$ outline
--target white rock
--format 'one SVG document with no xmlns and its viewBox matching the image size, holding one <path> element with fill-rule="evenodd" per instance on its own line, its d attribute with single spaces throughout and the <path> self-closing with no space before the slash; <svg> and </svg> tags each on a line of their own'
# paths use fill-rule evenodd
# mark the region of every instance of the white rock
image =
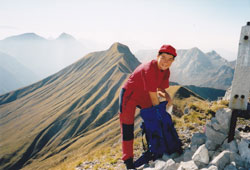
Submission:
<svg viewBox="0 0 250 170">
<path fill-rule="evenodd" d="M 213 165 L 209 167 L 208 170 L 218 170 L 217 166 L 216 166 Z"/>
<path fill-rule="evenodd" d="M 232 112 L 232 110 L 228 108 L 225 108 L 221 109 L 217 111 L 215 116 L 217 120 L 222 128 L 222 129 L 226 130 L 226 134 L 229 131 L 231 118 Z"/>
<path fill-rule="evenodd" d="M 204 144 L 200 146 L 196 151 L 192 157 L 192 160 L 207 164 L 209 163 L 209 154 L 207 149 L 205 145 L 206 144 Z"/>
<path fill-rule="evenodd" d="M 186 162 L 181 162 L 179 167 L 178 170 L 198 170 L 198 168 L 196 164 L 195 164 L 193 160 Z"/>
<path fill-rule="evenodd" d="M 250 147 L 250 141 L 245 139 L 242 139 L 240 143 L 238 144 L 239 152 L 241 156 L 243 159 L 244 160 L 249 163 L 250 163 L 250 150 L 249 145 Z"/>
<path fill-rule="evenodd" d="M 178 164 L 175 163 L 173 159 L 169 159 L 166 163 L 166 165 L 164 169 L 165 170 L 174 170 L 178 169 Z"/>
<path fill-rule="evenodd" d="M 163 170 L 165 168 L 166 164 L 166 162 L 162 160 L 156 160 L 155 163 L 155 170 Z"/>
<path fill-rule="evenodd" d="M 230 163 L 230 153 L 232 152 L 228 151 L 224 151 L 222 152 L 217 156 L 209 163 L 212 165 L 214 165 L 218 167 L 218 169 L 222 169 L 224 168 L 226 164 Z"/>
</svg>

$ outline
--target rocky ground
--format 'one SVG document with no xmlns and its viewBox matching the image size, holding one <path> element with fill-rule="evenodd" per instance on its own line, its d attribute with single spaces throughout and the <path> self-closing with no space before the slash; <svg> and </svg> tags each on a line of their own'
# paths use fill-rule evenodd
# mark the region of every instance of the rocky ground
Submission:
<svg viewBox="0 0 250 170">
<path fill-rule="evenodd" d="M 229 170 L 250 170 L 250 129 L 249 131 L 250 120 L 244 120 L 244 126 L 238 121 L 236 129 L 235 140 L 227 144 L 227 136 L 230 124 L 231 110 L 229 109 L 221 109 L 216 112 L 216 116 L 211 119 L 205 126 L 197 124 L 193 124 L 194 129 L 181 129 L 183 128 L 177 129 L 178 133 L 183 143 L 184 154 L 180 155 L 172 154 L 174 155 L 164 155 L 162 159 L 152 162 L 137 169 L 141 170 L 194 170 L 198 169 L 207 170 L 220 170 L 224 169 Z M 125 169 L 122 159 L 118 159 L 114 164 L 104 163 L 100 166 L 95 166 L 102 163 L 101 159 L 97 159 L 93 161 L 88 161 L 84 162 L 75 169 L 78 170 L 89 170 L 93 169 L 106 170 L 120 170 Z M 141 147 L 135 147 L 135 153 L 141 153 L 142 149 Z M 135 159 L 141 154 L 134 154 L 136 155 Z"/>
</svg>

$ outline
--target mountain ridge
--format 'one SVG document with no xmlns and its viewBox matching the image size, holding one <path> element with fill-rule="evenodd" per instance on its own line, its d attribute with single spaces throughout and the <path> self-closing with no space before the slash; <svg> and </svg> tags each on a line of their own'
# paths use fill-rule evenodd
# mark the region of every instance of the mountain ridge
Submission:
<svg viewBox="0 0 250 170">
<path fill-rule="evenodd" d="M 20 41 L 27 40 L 25 41 L 32 40 L 46 40 L 46 39 L 34 33 L 24 33 L 22 34 L 21 34 L 13 36 L 8 37 L 2 40 L 3 41 Z"/>
<path fill-rule="evenodd" d="M 75 139 L 81 137 L 90 130 L 98 127 L 113 118 L 118 110 L 118 100 L 119 90 L 122 84 L 128 76 L 128 74 L 120 71 L 118 63 L 122 63 L 124 66 L 128 65 L 125 61 L 126 57 L 134 58 L 133 62 L 139 64 L 138 60 L 130 53 L 126 54 L 119 51 L 114 51 L 112 48 L 109 50 L 91 53 L 64 69 L 32 85 L 4 95 L 0 96 L 1 106 L 0 104 L 1 117 L 0 122 L 1 128 L 6 130 L 2 132 L 4 140 L 2 152 L 5 153 L 4 162 L 11 162 L 4 167 L 8 169 L 17 169 L 27 164 L 30 160 L 38 158 L 43 159 L 49 158 L 58 153 L 63 151 L 74 143 Z M 8 147 L 13 145 L 17 147 L 20 146 L 20 151 L 16 153 L 21 159 L 18 159 L 18 157 L 8 156 Z M 13 133 L 16 126 L 20 128 L 20 133 L 15 136 L 8 136 L 8 134 Z M 24 142 L 27 140 L 20 134 L 30 134 L 30 142 Z M 134 69 L 133 66 L 125 69 L 129 70 Z M 129 50 L 123 46 L 122 50 Z M 51 153 L 47 153 L 46 150 L 50 150 Z M 15 138 L 19 138 L 18 143 Z M 22 156 L 17 153 L 23 153 Z M 119 44 L 117 47 L 122 48 Z"/>
</svg>

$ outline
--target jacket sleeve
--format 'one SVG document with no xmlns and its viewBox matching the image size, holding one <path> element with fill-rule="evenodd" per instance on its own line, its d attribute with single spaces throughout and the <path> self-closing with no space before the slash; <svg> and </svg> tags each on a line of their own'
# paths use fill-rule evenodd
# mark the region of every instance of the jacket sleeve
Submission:
<svg viewBox="0 0 250 170">
<path fill-rule="evenodd" d="M 161 83 L 159 88 L 163 89 L 163 90 L 169 87 L 169 81 L 170 73 L 169 69 L 168 69 L 164 76 L 163 81 Z"/>
</svg>

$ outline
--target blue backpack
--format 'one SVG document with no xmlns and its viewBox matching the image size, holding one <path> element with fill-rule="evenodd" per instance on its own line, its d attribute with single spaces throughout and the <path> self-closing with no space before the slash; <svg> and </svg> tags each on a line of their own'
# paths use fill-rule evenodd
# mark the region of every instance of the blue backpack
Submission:
<svg viewBox="0 0 250 170">
<path fill-rule="evenodd" d="M 182 144 L 179 138 L 171 118 L 170 114 L 166 112 L 166 106 L 167 102 L 162 102 L 158 105 L 150 108 L 142 109 L 141 110 L 140 114 L 143 120 L 142 124 L 141 125 L 142 130 L 142 134 L 146 134 L 147 145 L 147 149 L 140 158 L 136 161 L 135 162 L 135 167 L 139 167 L 143 164 L 147 163 L 151 160 L 154 160 L 161 157 L 164 153 L 169 154 L 173 154 L 171 153 L 177 152 L 181 154 L 183 152 L 182 148 Z M 145 145 L 144 148 L 145 150 Z"/>
</svg>

